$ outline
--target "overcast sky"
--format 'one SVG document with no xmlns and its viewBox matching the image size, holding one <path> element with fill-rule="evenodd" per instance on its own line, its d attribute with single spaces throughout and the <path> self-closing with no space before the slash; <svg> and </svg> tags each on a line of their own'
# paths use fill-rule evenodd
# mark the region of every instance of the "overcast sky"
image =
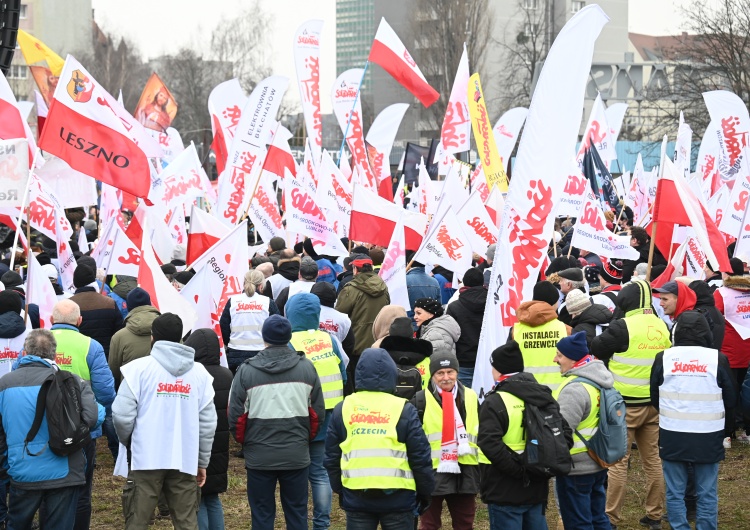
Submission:
<svg viewBox="0 0 750 530">
<path fill-rule="evenodd" d="M 150 58 L 174 52 L 184 45 L 207 46 L 210 33 L 222 18 L 230 17 L 252 3 L 247 0 L 157 0 L 93 0 L 96 21 L 106 31 L 127 37 L 136 44 L 144 56 Z M 321 41 L 321 87 L 330 87 L 335 79 L 335 0 L 261 0 L 261 7 L 271 15 L 273 26 L 270 30 L 274 73 L 287 76 L 296 81 L 291 44 L 296 28 L 307 19 L 318 18 L 325 21 Z M 655 35 L 676 33 L 681 30 L 678 6 L 685 4 L 692 0 L 629 0 L 629 31 Z M 324 112 L 330 111 L 329 97 L 321 97 Z M 290 85 L 289 92 L 298 100 L 296 85 Z M 718 0 L 703 0 L 712 3 Z"/>
</svg>

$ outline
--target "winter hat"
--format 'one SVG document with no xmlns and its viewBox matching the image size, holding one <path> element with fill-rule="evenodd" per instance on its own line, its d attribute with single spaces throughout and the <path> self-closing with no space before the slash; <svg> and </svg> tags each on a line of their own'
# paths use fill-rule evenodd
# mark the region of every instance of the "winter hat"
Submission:
<svg viewBox="0 0 750 530">
<path fill-rule="evenodd" d="M 586 334 L 583 330 L 570 336 L 565 337 L 557 342 L 557 350 L 566 357 L 574 361 L 578 361 L 590 353 L 589 351 L 586 339 Z"/>
<path fill-rule="evenodd" d="M 58 277 L 58 273 L 57 269 L 54 265 L 50 263 L 51 264 L 44 265 L 40 268 L 44 271 L 48 278 L 53 279 L 57 279 Z"/>
<path fill-rule="evenodd" d="M 269 246 L 273 252 L 280 251 L 286 249 L 286 243 L 284 239 L 280 237 L 272 237 L 269 242 Z"/>
<path fill-rule="evenodd" d="M 458 372 L 459 368 L 459 364 L 456 356 L 452 353 L 434 353 L 430 357 L 430 376 L 434 375 L 438 370 L 451 368 Z"/>
<path fill-rule="evenodd" d="M 262 327 L 262 335 L 264 342 L 270 345 L 283 346 L 288 344 L 292 336 L 292 327 L 290 321 L 279 315 L 273 315 L 266 319 Z"/>
<path fill-rule="evenodd" d="M 178 343 L 181 341 L 183 325 L 182 321 L 178 315 L 171 313 L 165 313 L 155 318 L 152 324 L 151 333 L 154 342 L 159 341 L 166 341 Z"/>
<path fill-rule="evenodd" d="M 417 299 L 414 304 L 414 309 L 419 308 L 430 313 L 436 317 L 443 316 L 443 309 L 441 304 L 439 301 L 432 298 L 425 297 Z"/>
<path fill-rule="evenodd" d="M 588 295 L 577 289 L 571 291 L 567 294 L 565 299 L 567 308 L 570 315 L 575 315 L 580 313 L 591 306 L 591 300 Z"/>
<path fill-rule="evenodd" d="M 13 312 L 20 315 L 22 308 L 22 303 L 21 296 L 16 292 L 11 290 L 8 290 L 0 292 L 0 315 L 9 312 Z"/>
<path fill-rule="evenodd" d="M 611 284 L 618 285 L 622 283 L 623 274 L 622 267 L 623 265 L 621 260 L 610 260 L 604 257 L 601 258 L 602 263 L 602 267 L 599 273 L 605 281 Z"/>
<path fill-rule="evenodd" d="M 145 290 L 139 287 L 135 287 L 127 296 L 126 302 L 128 310 L 131 311 L 137 307 L 150 305 L 151 301 L 149 293 Z"/>
<path fill-rule="evenodd" d="M 96 271 L 97 265 L 95 260 L 89 256 L 81 256 L 77 261 L 77 265 L 80 266 L 80 265 L 84 265 L 95 271 Z"/>
<path fill-rule="evenodd" d="M 412 338 L 414 337 L 414 331 L 412 325 L 411 319 L 408 317 L 399 317 L 394 319 L 390 326 L 389 331 L 389 336 L 394 336 Z"/>
<path fill-rule="evenodd" d="M 23 279 L 19 274 L 14 271 L 9 271 L 0 276 L 0 281 L 2 282 L 6 289 L 12 289 L 16 287 L 21 287 L 23 284 Z"/>
<path fill-rule="evenodd" d="M 161 265 L 161 270 L 164 275 L 172 275 L 176 274 L 177 270 L 174 264 L 170 263 L 164 263 L 166 264 Z"/>
<path fill-rule="evenodd" d="M 172 256 L 172 262 L 177 261 L 184 263 L 186 259 L 186 255 L 187 251 L 186 246 L 181 244 L 176 244 L 173 249 Z"/>
<path fill-rule="evenodd" d="M 83 226 L 86 231 L 93 231 L 97 230 L 97 222 L 92 219 L 88 219 L 84 222 Z"/>
<path fill-rule="evenodd" d="M 732 275 L 737 276 L 741 276 L 745 274 L 744 269 L 744 263 L 740 258 L 734 257 L 729 260 L 732 271 Z"/>
<path fill-rule="evenodd" d="M 599 276 L 601 273 L 601 268 L 596 265 L 589 265 L 583 268 L 584 274 L 585 279 L 590 285 L 599 283 Z"/>
<path fill-rule="evenodd" d="M 489 245 L 486 252 L 486 256 L 487 260 L 491 261 L 495 261 L 494 260 L 496 249 L 496 244 L 492 243 L 494 244 Z"/>
<path fill-rule="evenodd" d="M 560 294 L 557 288 L 550 282 L 545 280 L 536 283 L 533 289 L 533 300 L 546 302 L 551 306 L 558 303 Z"/>
<path fill-rule="evenodd" d="M 303 278 L 308 280 L 312 280 L 317 278 L 318 274 L 318 266 L 316 262 L 310 256 L 306 256 L 301 259 L 299 275 Z"/>
<path fill-rule="evenodd" d="M 572 267 L 561 271 L 557 274 L 560 277 L 571 281 L 580 282 L 584 281 L 584 277 L 583 272 L 581 268 Z"/>
<path fill-rule="evenodd" d="M 363 254 L 369 257 L 369 249 L 363 245 L 358 245 L 353 248 L 352 251 L 353 254 Z"/>
<path fill-rule="evenodd" d="M 491 353 L 490 360 L 491 366 L 497 371 L 502 374 L 510 374 L 524 371 L 524 363 L 522 353 L 517 342 L 511 339 L 505 344 L 497 348 Z"/>
<path fill-rule="evenodd" d="M 173 280 L 183 285 L 185 285 L 191 280 L 194 275 L 193 271 L 182 271 L 173 275 Z"/>
<path fill-rule="evenodd" d="M 334 307 L 337 297 L 336 288 L 330 282 L 317 282 L 311 289 L 310 293 L 317 296 L 320 300 L 321 306 Z"/>
<path fill-rule="evenodd" d="M 303 248 L 307 255 L 314 259 L 318 257 L 318 253 L 315 250 L 313 246 L 312 240 L 308 238 L 304 240 L 303 244 Z"/>
<path fill-rule="evenodd" d="M 81 288 L 90 284 L 96 281 L 96 274 L 95 270 L 90 268 L 87 264 L 79 264 L 74 271 L 73 281 L 75 288 Z"/>
<path fill-rule="evenodd" d="M 483 277 L 483 272 L 476 268 L 471 268 L 467 270 L 463 277 L 463 282 L 462 282 L 465 287 L 474 287 L 483 285 L 484 280 Z"/>
</svg>

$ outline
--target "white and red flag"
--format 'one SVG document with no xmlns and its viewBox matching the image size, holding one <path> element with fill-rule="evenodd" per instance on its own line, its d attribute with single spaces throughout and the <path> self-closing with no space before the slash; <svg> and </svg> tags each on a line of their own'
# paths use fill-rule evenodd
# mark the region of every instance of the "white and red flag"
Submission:
<svg viewBox="0 0 750 530">
<path fill-rule="evenodd" d="M 90 255 L 96 262 L 98 268 L 106 269 L 109 263 L 116 233 L 122 230 L 117 224 L 117 220 L 113 216 L 103 227 L 97 241 L 95 246 Z"/>
<path fill-rule="evenodd" d="M 279 209 L 276 192 L 273 187 L 271 174 L 264 171 L 261 176 L 256 192 L 251 201 L 248 212 L 249 216 L 264 242 L 268 242 L 272 237 L 285 237 L 285 230 Z"/>
<path fill-rule="evenodd" d="M 677 168 L 681 170 L 686 179 L 690 178 L 692 132 L 691 128 L 684 119 L 682 110 L 680 113 L 676 145 L 675 146 L 675 163 Z"/>
<path fill-rule="evenodd" d="M 29 153 L 27 140 L 18 137 L 18 139 L 0 140 L 0 192 L 0 206 L 7 207 L 21 207 L 24 199 L 24 193 L 28 185 L 29 171 L 29 163 L 28 159 Z"/>
<path fill-rule="evenodd" d="M 410 105 L 403 103 L 397 103 L 389 106 L 381 111 L 372 123 L 365 139 L 367 148 L 369 162 L 378 184 L 378 194 L 388 200 L 392 200 L 392 189 L 390 165 L 390 155 L 395 138 L 404 115 Z"/>
<path fill-rule="evenodd" d="M 166 210 L 172 210 L 178 205 L 191 202 L 196 198 L 205 195 L 204 182 L 208 180 L 200 163 L 195 146 L 192 142 L 188 147 L 163 169 L 152 186 L 150 197 L 151 202 Z"/>
<path fill-rule="evenodd" d="M 418 180 L 418 212 L 424 215 L 432 215 L 436 212 L 437 202 L 435 199 L 436 195 L 433 187 L 433 183 L 426 169 L 426 165 L 424 159 L 422 159 L 419 165 Z"/>
<path fill-rule="evenodd" d="M 141 198 L 147 199 L 151 183 L 148 157 L 160 157 L 162 152 L 159 146 L 136 119 L 130 114 L 69 54 L 53 97 L 46 123 L 39 140 L 39 147 L 63 159 L 74 169 Z"/>
<path fill-rule="evenodd" d="M 593 144 L 601 158 L 608 167 L 609 161 L 616 159 L 615 145 L 612 141 L 610 128 L 607 122 L 605 107 L 600 94 L 598 94 L 594 102 L 590 116 L 582 138 L 582 141 L 576 158 L 579 164 L 582 164 L 585 153 Z"/>
<path fill-rule="evenodd" d="M 211 147 L 215 154 L 218 174 L 221 174 L 224 170 L 229 153 L 242 112 L 248 99 L 241 87 L 239 81 L 235 78 L 219 84 L 211 92 L 208 99 L 208 109 L 211 116 L 211 121 L 213 140 Z"/>
<path fill-rule="evenodd" d="M 263 170 L 271 173 L 282 179 L 287 169 L 292 175 L 297 175 L 297 166 L 289 146 L 288 140 L 293 137 L 292 133 L 284 126 L 279 125 L 276 129 L 271 143 L 268 147 L 268 151 L 263 166 Z"/>
<path fill-rule="evenodd" d="M 377 64 L 385 70 L 397 81 L 416 97 L 425 107 L 429 107 L 439 99 L 439 93 L 429 85 L 421 71 L 395 32 L 383 17 L 381 19 L 367 60 Z"/>
<path fill-rule="evenodd" d="M 451 155 L 457 153 L 469 151 L 470 147 L 471 127 L 471 120 L 469 112 L 467 97 L 470 74 L 468 57 L 465 42 L 463 50 L 455 76 L 441 129 L 440 142 L 443 153 Z"/>
<path fill-rule="evenodd" d="M 323 150 L 316 200 L 318 205 L 325 210 L 326 218 L 336 234 L 348 234 L 350 225 L 352 202 L 352 190 L 351 186 L 329 155 L 328 150 Z"/>
<path fill-rule="evenodd" d="M 162 150 L 162 156 L 161 158 L 162 164 L 169 164 L 181 153 L 185 150 L 185 146 L 179 131 L 172 127 L 168 127 L 165 132 L 159 131 L 152 129 L 145 129 L 159 144 Z"/>
<path fill-rule="evenodd" d="M 28 218 L 32 226 L 51 239 L 56 240 L 56 218 L 59 223 L 61 229 L 65 240 L 70 240 L 73 234 L 69 221 L 65 215 L 63 206 L 49 186 L 37 176 L 32 173 L 29 179 L 29 187 Z"/>
<path fill-rule="evenodd" d="M 110 236 L 113 242 L 109 254 L 109 261 L 104 263 L 107 274 L 118 274 L 137 277 L 141 261 L 141 251 L 131 239 L 123 231 L 116 231 Z"/>
<path fill-rule="evenodd" d="M 63 232 L 59 222 L 59 217 L 55 215 L 56 231 L 56 240 L 58 263 L 58 269 L 62 282 L 61 286 L 63 290 L 71 294 L 75 292 L 75 288 L 73 280 L 74 272 L 77 265 L 75 258 L 70 247 L 70 240 L 64 239 Z M 83 253 L 87 249 L 78 249 Z"/>
<path fill-rule="evenodd" d="M 487 210 L 482 203 L 479 193 L 475 190 L 470 195 L 468 199 L 460 209 L 456 213 L 471 248 L 473 252 L 482 255 L 486 252 L 488 246 L 497 242 L 497 228 L 491 218 Z M 498 190 L 497 185 L 493 189 Z"/>
<path fill-rule="evenodd" d="M 648 201 L 648 186 L 650 178 L 650 173 L 644 172 L 641 154 L 639 152 L 630 186 L 625 198 L 625 205 L 630 207 L 633 212 L 633 220 L 634 224 L 638 225 L 643 217 L 648 213 L 649 202 Z"/>
<path fill-rule="evenodd" d="M 36 148 L 36 142 L 32 133 L 18 105 L 18 103 L 8 82 L 3 74 L 0 78 L 0 139 L 5 140 L 24 138 L 28 141 L 28 152 L 29 152 L 27 168 L 30 168 Z"/>
<path fill-rule="evenodd" d="M 37 124 L 39 135 L 43 129 L 49 110 L 47 105 L 39 91 L 35 89 L 35 100 L 37 112 Z"/>
<path fill-rule="evenodd" d="M 747 107 L 743 100 L 734 93 L 723 90 L 718 90 L 702 93 L 705 103 L 711 117 L 711 121 L 719 127 L 720 132 L 718 136 L 719 150 L 718 167 L 721 178 L 726 182 L 734 180 L 739 171 L 744 148 L 750 145 L 750 115 Z"/>
<path fill-rule="evenodd" d="M 40 328 L 47 329 L 52 326 L 50 318 L 57 299 L 54 289 L 47 275 L 37 260 L 33 253 L 29 253 L 28 268 L 28 272 L 26 282 L 26 302 L 29 304 L 37 304 L 39 311 Z M 28 307 L 23 307 L 25 312 Z"/>
<path fill-rule="evenodd" d="M 615 103 L 608 106 L 605 111 L 605 116 L 610 129 L 610 136 L 612 145 L 616 145 L 625 115 L 628 109 L 628 103 Z"/>
<path fill-rule="evenodd" d="M 726 209 L 723 213 L 720 222 L 717 223 L 720 231 L 732 237 L 736 237 L 741 231 L 743 219 L 745 218 L 750 196 L 750 161 L 748 161 L 748 148 L 745 148 L 740 159 L 740 163 L 728 201 Z"/>
<path fill-rule="evenodd" d="M 305 22 L 297 28 L 294 38 L 293 46 L 294 60 L 306 129 L 315 160 L 315 165 L 319 163 L 322 152 L 322 125 L 320 95 L 320 39 L 324 21 L 312 19 Z"/>
<path fill-rule="evenodd" d="M 167 224 L 169 231 L 171 237 L 174 245 L 179 244 L 186 248 L 187 242 L 187 228 L 183 205 L 178 205 L 170 214 Z"/>
<path fill-rule="evenodd" d="M 587 186 L 587 181 L 575 159 L 571 159 L 565 186 L 555 211 L 555 215 L 560 217 L 565 216 L 573 217 L 577 216 L 583 203 Z"/>
<path fill-rule="evenodd" d="M 404 175 L 402 174 L 397 187 L 396 192 L 393 199 L 394 204 L 402 208 L 404 207 L 405 194 L 405 190 Z"/>
<path fill-rule="evenodd" d="M 498 186 L 494 186 L 492 191 L 484 202 L 485 207 L 496 229 L 499 230 L 505 204 L 505 200 Z"/>
<path fill-rule="evenodd" d="M 191 264 L 231 231 L 230 229 L 213 217 L 198 207 L 193 206 L 191 211 L 189 232 L 187 238 L 187 247 L 186 261 L 189 266 Z"/>
<path fill-rule="evenodd" d="M 500 117 L 493 128 L 493 132 L 498 152 L 503 162 L 506 173 L 510 170 L 510 155 L 518 140 L 519 135 L 528 113 L 528 109 L 524 107 L 516 107 L 508 110 Z"/>
<path fill-rule="evenodd" d="M 390 243 L 390 239 L 401 212 L 405 211 L 404 222 L 406 249 L 413 250 L 419 248 L 427 228 L 427 217 L 417 212 L 406 211 L 402 208 L 360 186 L 356 186 L 353 191 L 351 222 L 349 234 L 349 240 L 363 242 L 385 247 Z"/>
<path fill-rule="evenodd" d="M 489 196 L 490 191 L 487 185 L 481 161 L 478 161 L 475 168 L 472 172 L 470 176 L 471 189 L 479 191 L 482 201 L 485 202 Z"/>
<path fill-rule="evenodd" d="M 35 174 L 49 186 L 64 208 L 86 207 L 96 205 L 98 201 L 97 186 L 96 181 L 87 175 L 73 169 L 63 160 L 52 155 L 42 167 L 38 167 L 34 170 Z M 107 186 L 103 182 L 102 187 Z"/>
<path fill-rule="evenodd" d="M 702 193 L 701 201 L 706 200 L 717 192 L 723 183 L 719 170 L 719 162 L 721 147 L 719 139 L 722 135 L 721 127 L 717 122 L 712 120 L 707 127 L 702 138 L 696 163 L 696 171 L 700 176 L 702 180 Z"/>
<path fill-rule="evenodd" d="M 404 239 L 404 229 L 403 218 L 404 214 L 402 213 L 397 222 L 392 235 L 384 257 L 382 265 L 378 274 L 385 283 L 388 288 L 391 304 L 400 305 L 406 308 L 410 307 L 410 303 L 408 293 L 406 281 L 406 264 L 405 257 L 406 249 Z"/>
<path fill-rule="evenodd" d="M 452 208 L 448 207 L 441 217 L 436 216 L 431 223 L 428 233 L 417 252 L 413 255 L 413 260 L 423 263 L 442 266 L 453 272 L 456 278 L 460 280 L 465 272 L 471 267 L 472 255 L 472 250 L 462 225 Z"/>
</svg>

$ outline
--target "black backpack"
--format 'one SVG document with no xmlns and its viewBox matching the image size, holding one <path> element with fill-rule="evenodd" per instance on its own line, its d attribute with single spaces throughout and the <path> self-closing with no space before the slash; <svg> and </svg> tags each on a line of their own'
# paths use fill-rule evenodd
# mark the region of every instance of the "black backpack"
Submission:
<svg viewBox="0 0 750 530">
<path fill-rule="evenodd" d="M 405 365 L 397 364 L 397 383 L 395 395 L 410 401 L 414 395 L 422 389 L 422 374 L 416 366 L 410 365 Z"/>
<path fill-rule="evenodd" d="M 25 450 L 31 456 L 38 456 L 44 449 L 35 454 L 28 451 L 28 445 L 36 436 L 40 428 L 46 411 L 49 436 L 48 444 L 53 453 L 59 456 L 67 456 L 85 447 L 91 440 L 89 428 L 82 416 L 83 412 L 83 406 L 79 378 L 72 373 L 62 370 L 56 369 L 43 381 L 38 395 L 34 420 L 25 440 Z"/>
<path fill-rule="evenodd" d="M 561 475 L 566 475 L 570 472 L 572 461 L 564 429 L 564 420 L 560 412 L 558 404 L 553 401 L 540 408 L 527 402 L 525 404 L 523 419 L 524 432 L 526 441 L 525 450 L 522 456 L 522 463 L 525 469 L 535 476 L 551 477 Z"/>
</svg>

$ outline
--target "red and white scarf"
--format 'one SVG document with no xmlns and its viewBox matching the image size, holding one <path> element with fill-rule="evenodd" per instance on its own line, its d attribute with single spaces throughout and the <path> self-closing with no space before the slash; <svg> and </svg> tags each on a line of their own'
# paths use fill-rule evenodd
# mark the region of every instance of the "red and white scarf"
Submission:
<svg viewBox="0 0 750 530">
<path fill-rule="evenodd" d="M 437 472 L 442 473 L 455 473 L 457 474 L 461 472 L 458 462 L 458 457 L 472 453 L 465 427 L 463 423 L 455 401 L 455 394 L 457 391 L 457 385 L 455 385 L 452 392 L 444 392 L 439 388 L 437 388 L 438 394 L 441 396 L 443 413 L 441 449 L 440 460 L 438 465 Z"/>
</svg>

